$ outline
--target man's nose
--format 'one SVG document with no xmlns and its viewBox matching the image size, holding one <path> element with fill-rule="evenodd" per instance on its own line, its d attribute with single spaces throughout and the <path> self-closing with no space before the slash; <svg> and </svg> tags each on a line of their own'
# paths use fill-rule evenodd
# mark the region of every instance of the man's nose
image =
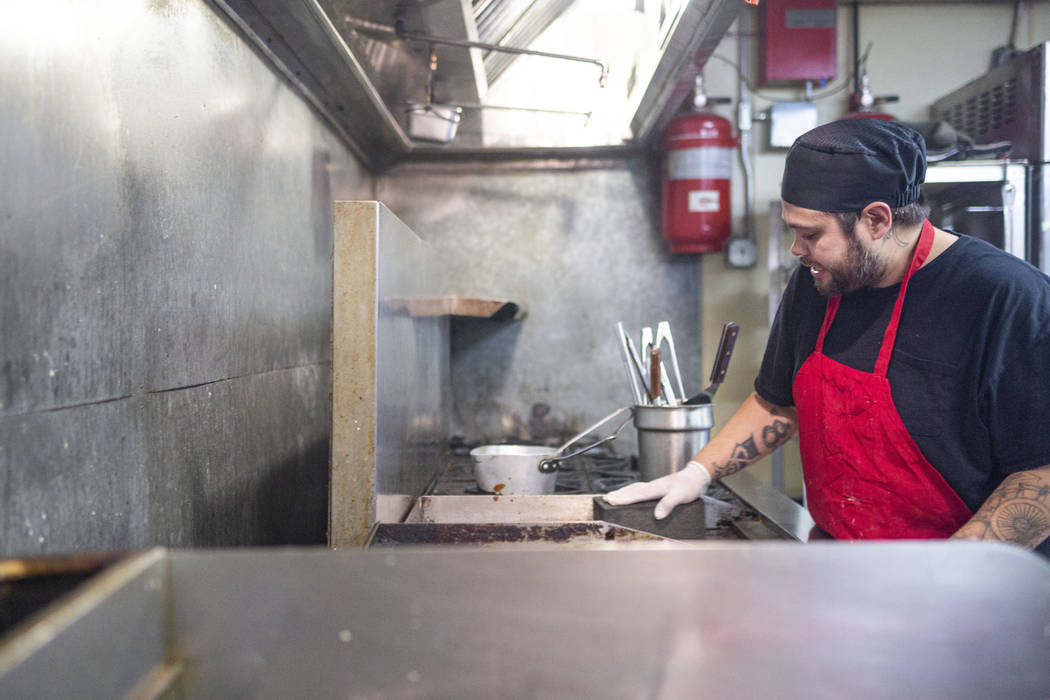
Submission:
<svg viewBox="0 0 1050 700">
<path fill-rule="evenodd" d="M 802 246 L 799 236 L 795 235 L 793 239 L 790 251 L 791 251 L 791 254 L 797 257 L 802 257 L 805 253 Z"/>
</svg>

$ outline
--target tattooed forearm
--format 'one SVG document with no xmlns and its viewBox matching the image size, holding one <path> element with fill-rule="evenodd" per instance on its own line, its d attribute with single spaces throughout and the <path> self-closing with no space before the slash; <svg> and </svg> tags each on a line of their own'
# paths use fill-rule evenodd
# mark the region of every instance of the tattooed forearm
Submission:
<svg viewBox="0 0 1050 700">
<path fill-rule="evenodd" d="M 953 537 L 960 539 L 995 540 L 1015 543 L 1031 549 L 1042 543 L 1050 534 L 1050 465 L 1036 469 L 1015 473 L 1006 478 L 974 515 Z"/>
<path fill-rule="evenodd" d="M 789 440 L 796 430 L 797 418 L 793 407 L 779 407 L 764 400 L 752 393 L 741 405 L 727 423 L 696 456 L 696 460 L 708 468 L 714 478 L 721 478 L 739 471 L 771 453 Z"/>
<path fill-rule="evenodd" d="M 793 425 L 789 421 L 774 417 L 769 424 L 761 427 L 760 432 L 760 437 L 757 441 L 755 434 L 733 446 L 729 459 L 723 462 L 716 462 L 711 465 L 714 470 L 713 478 L 721 478 L 734 473 L 750 465 L 778 448 L 789 440 L 793 432 Z"/>
<path fill-rule="evenodd" d="M 735 445 L 730 458 L 724 463 L 713 463 L 714 473 L 711 475 L 715 478 L 722 478 L 742 469 L 754 462 L 760 456 L 754 438 L 750 437 L 744 441 Z"/>
</svg>

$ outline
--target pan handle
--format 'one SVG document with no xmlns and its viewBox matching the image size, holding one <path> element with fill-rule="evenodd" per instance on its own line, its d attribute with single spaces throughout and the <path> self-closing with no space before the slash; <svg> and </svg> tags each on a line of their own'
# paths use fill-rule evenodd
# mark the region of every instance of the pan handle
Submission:
<svg viewBox="0 0 1050 700">
<path fill-rule="evenodd" d="M 546 457 L 538 463 L 539 472 L 547 474 L 556 471 L 558 467 L 557 463 L 588 451 L 600 445 L 613 440 L 624 427 L 633 420 L 633 412 L 631 407 L 622 407 L 581 432 L 565 443 L 556 451 L 555 455 L 562 452 L 570 445 L 615 417 L 625 411 L 632 411 L 631 415 L 626 418 L 612 434 L 597 441 L 583 448 L 566 455 Z"/>
</svg>

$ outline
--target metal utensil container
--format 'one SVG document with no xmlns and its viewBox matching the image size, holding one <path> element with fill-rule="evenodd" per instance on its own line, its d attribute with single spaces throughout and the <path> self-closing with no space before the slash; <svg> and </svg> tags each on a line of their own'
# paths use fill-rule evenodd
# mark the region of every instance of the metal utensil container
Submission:
<svg viewBox="0 0 1050 700">
<path fill-rule="evenodd" d="M 638 438 L 640 480 L 649 481 L 679 470 L 702 448 L 707 444 L 713 423 L 713 403 L 696 405 L 658 406 L 639 405 L 634 407 L 634 420 Z"/>
</svg>

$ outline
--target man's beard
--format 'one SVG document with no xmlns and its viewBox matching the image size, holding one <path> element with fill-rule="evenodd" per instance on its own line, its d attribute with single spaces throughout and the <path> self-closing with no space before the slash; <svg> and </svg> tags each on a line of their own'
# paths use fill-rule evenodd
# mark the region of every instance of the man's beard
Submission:
<svg viewBox="0 0 1050 700">
<path fill-rule="evenodd" d="M 863 288 L 875 286 L 885 275 L 887 264 L 873 252 L 866 249 L 861 245 L 855 236 L 850 236 L 848 240 L 846 260 L 843 266 L 838 268 L 824 268 L 827 274 L 824 279 L 814 278 L 815 287 L 822 296 L 829 297 L 851 293 Z M 807 264 L 803 259 L 803 265 Z"/>
</svg>

